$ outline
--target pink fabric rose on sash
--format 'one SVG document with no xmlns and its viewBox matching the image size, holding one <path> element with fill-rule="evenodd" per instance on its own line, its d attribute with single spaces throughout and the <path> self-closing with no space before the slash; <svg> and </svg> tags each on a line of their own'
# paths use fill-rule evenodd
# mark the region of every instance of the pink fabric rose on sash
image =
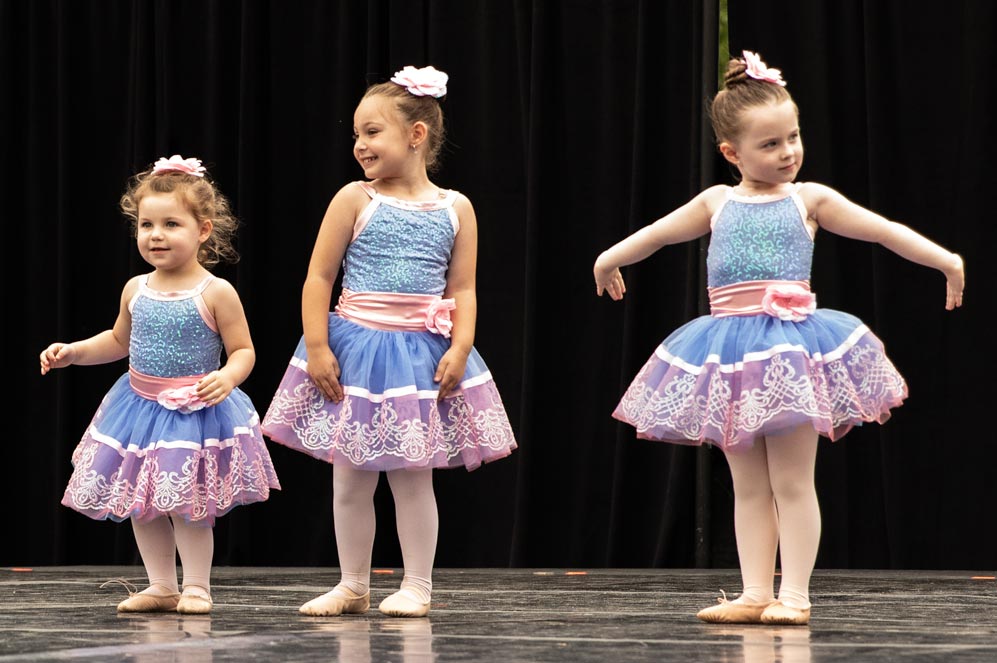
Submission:
<svg viewBox="0 0 997 663">
<path fill-rule="evenodd" d="M 431 303 L 427 308 L 425 326 L 431 332 L 441 335 L 449 339 L 453 324 L 451 320 L 450 311 L 455 310 L 456 304 L 453 298 L 439 299 Z"/>
<path fill-rule="evenodd" d="M 206 407 L 206 403 L 197 397 L 196 392 L 196 385 L 192 385 L 171 389 L 166 389 L 158 394 L 157 399 L 160 405 L 170 410 L 175 410 L 183 414 L 188 414 Z"/>
<path fill-rule="evenodd" d="M 816 297 L 809 289 L 793 284 L 774 284 L 767 287 L 761 303 L 762 308 L 765 313 L 781 320 L 798 322 L 803 320 L 816 309 Z"/>
</svg>

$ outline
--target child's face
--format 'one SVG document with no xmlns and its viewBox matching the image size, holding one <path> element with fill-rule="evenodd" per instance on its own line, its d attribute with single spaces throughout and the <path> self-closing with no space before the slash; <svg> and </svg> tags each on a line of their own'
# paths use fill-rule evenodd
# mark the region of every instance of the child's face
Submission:
<svg viewBox="0 0 997 663">
<path fill-rule="evenodd" d="M 177 195 L 170 193 L 148 194 L 139 201 L 137 227 L 137 245 L 143 259 L 158 270 L 175 271 L 187 268 L 197 263 L 197 255 L 199 247 L 210 236 L 212 225 L 210 221 L 199 222 L 181 202 Z"/>
<path fill-rule="evenodd" d="M 354 119 L 354 155 L 368 179 L 398 176 L 407 164 L 411 162 L 411 154 L 408 133 L 392 99 L 382 96 L 376 95 L 362 99 L 355 112 Z"/>
<path fill-rule="evenodd" d="M 732 142 L 734 159 L 725 153 L 728 159 L 737 165 L 746 183 L 780 184 L 793 182 L 802 166 L 804 150 L 795 107 L 790 100 L 779 104 L 759 106 L 745 111 L 742 117 L 742 131 L 737 140 Z"/>
</svg>

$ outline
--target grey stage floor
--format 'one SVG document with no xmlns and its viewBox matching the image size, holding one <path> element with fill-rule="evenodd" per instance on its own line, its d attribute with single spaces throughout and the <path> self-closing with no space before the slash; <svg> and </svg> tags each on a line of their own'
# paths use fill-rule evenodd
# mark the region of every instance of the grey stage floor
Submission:
<svg viewBox="0 0 997 663">
<path fill-rule="evenodd" d="M 429 661 L 568 662 L 572 663 L 645 661 L 797 663 L 831 661 L 997 661 L 997 588 L 992 577 L 970 572 L 817 571 L 812 582 L 813 615 L 809 627 L 727 626 L 700 623 L 693 614 L 716 599 L 719 589 L 738 590 L 737 570 L 688 570 L 438 569 L 434 575 L 434 599 L 429 617 L 420 619 L 389 618 L 376 611 L 376 603 L 398 586 L 399 570 L 381 570 L 373 576 L 372 610 L 365 615 L 324 618 L 305 617 L 296 611 L 301 603 L 329 589 L 337 578 L 337 569 L 220 567 L 213 574 L 214 611 L 208 616 L 116 614 L 115 604 L 127 595 L 122 586 L 99 587 L 108 578 L 127 578 L 141 586 L 144 577 L 141 567 L 46 567 L 0 570 L 4 601 L 0 610 L 0 661 L 119 661 L 207 663 L 269 661 L 424 662 Z"/>
</svg>

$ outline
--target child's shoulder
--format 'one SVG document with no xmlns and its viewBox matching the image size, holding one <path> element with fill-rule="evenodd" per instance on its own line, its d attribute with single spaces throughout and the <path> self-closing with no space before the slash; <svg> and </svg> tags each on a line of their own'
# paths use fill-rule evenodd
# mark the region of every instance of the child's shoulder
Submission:
<svg viewBox="0 0 997 663">
<path fill-rule="evenodd" d="M 797 184 L 796 192 L 804 203 L 808 210 L 812 210 L 822 202 L 836 196 L 841 196 L 837 191 L 826 185 L 815 182 L 801 182 Z"/>
</svg>

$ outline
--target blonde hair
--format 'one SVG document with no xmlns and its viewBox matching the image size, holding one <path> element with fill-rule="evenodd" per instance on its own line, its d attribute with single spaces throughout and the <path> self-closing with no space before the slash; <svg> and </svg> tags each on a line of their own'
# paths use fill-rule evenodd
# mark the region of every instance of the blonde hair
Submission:
<svg viewBox="0 0 997 663">
<path fill-rule="evenodd" d="M 201 177 L 177 171 L 170 171 L 154 174 L 151 168 L 132 177 L 119 202 L 121 211 L 130 219 L 133 236 L 137 233 L 138 212 L 139 204 L 144 197 L 154 194 L 174 194 L 182 205 L 200 222 L 211 220 L 213 225 L 211 233 L 206 241 L 199 247 L 197 259 L 202 266 L 209 269 L 221 262 L 238 263 L 239 255 L 232 243 L 239 223 L 231 210 L 228 200 L 207 176 Z"/>
<path fill-rule="evenodd" d="M 746 73 L 747 65 L 744 59 L 736 58 L 730 60 L 724 78 L 724 85 L 711 102 L 709 113 L 717 144 L 727 141 L 736 141 L 742 130 L 741 120 L 745 111 L 758 106 L 778 104 L 790 100 L 798 116 L 798 110 L 789 93 L 783 86 L 749 77 Z"/>
<path fill-rule="evenodd" d="M 427 171 L 434 172 L 438 169 L 439 157 L 445 138 L 443 111 L 438 99 L 430 96 L 416 96 L 409 93 L 404 87 L 392 82 L 383 82 L 368 87 L 364 94 L 363 99 L 375 96 L 382 96 L 390 98 L 406 122 L 410 125 L 420 121 L 427 125 L 428 133 L 426 141 L 427 147 L 425 158 Z"/>
</svg>

